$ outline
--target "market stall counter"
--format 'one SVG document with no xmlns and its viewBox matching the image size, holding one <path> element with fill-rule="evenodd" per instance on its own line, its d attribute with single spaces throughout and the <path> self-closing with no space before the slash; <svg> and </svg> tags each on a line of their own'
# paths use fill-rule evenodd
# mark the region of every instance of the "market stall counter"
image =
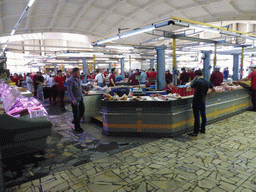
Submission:
<svg viewBox="0 0 256 192">
<path fill-rule="evenodd" d="M 11 87 L 4 83 L 0 83 L 0 95 L 1 99 L 0 114 L 0 151 L 2 159 L 17 156 L 32 153 L 43 150 L 46 144 L 47 135 L 48 136 L 52 134 L 52 123 L 48 119 L 48 113 L 42 105 L 38 100 L 32 97 L 26 97 L 20 94 L 20 92 L 15 88 Z"/>
<path fill-rule="evenodd" d="M 193 129 L 194 118 L 193 117 L 192 107 L 191 107 L 193 96 L 177 97 L 175 99 L 175 94 L 162 95 L 158 94 L 144 97 L 143 96 L 125 100 L 109 100 L 107 96 L 106 99 L 101 101 L 102 103 L 102 110 L 101 110 L 103 122 L 103 130 L 107 133 L 119 133 L 123 132 L 136 133 L 157 133 L 167 135 L 175 135 L 187 132 Z M 251 97 L 248 89 L 244 89 L 239 86 L 239 90 L 235 90 L 209 94 L 206 99 L 206 109 L 208 124 L 250 109 L 252 108 Z"/>
</svg>

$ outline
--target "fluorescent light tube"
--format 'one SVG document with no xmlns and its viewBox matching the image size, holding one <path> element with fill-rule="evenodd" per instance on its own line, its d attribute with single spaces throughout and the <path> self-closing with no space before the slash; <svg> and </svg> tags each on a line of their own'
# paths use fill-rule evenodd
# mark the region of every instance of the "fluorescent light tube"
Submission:
<svg viewBox="0 0 256 192">
<path fill-rule="evenodd" d="M 122 34 L 120 34 L 120 38 L 124 38 L 128 37 L 142 33 L 154 30 L 155 28 L 156 27 L 152 25 L 152 26 L 147 27 L 139 29 L 129 32 Z"/>
<path fill-rule="evenodd" d="M 10 36 L 14 35 L 15 31 L 14 29 L 13 29 L 10 35 Z"/>
<path fill-rule="evenodd" d="M 110 48 L 119 49 L 129 50 L 130 49 L 134 49 L 134 47 L 130 46 L 108 46 L 107 44 L 106 48 Z"/>
<path fill-rule="evenodd" d="M 118 34 L 117 36 L 112 37 L 102 40 L 101 40 L 95 43 L 98 44 L 103 44 L 104 43 L 113 41 L 119 39 L 119 38 Z"/>
<path fill-rule="evenodd" d="M 28 4 L 28 7 L 31 7 L 35 1 L 36 0 L 30 0 Z"/>
<path fill-rule="evenodd" d="M 175 22 L 175 26 L 176 25 L 183 27 L 189 27 L 189 24 L 180 22 Z"/>
</svg>

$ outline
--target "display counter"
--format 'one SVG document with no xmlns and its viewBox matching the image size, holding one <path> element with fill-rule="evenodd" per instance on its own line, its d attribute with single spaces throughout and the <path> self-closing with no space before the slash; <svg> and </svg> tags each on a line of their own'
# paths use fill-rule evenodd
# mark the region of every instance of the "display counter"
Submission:
<svg viewBox="0 0 256 192">
<path fill-rule="evenodd" d="M 99 94 L 95 93 L 95 94 L 84 95 L 83 98 L 84 103 L 85 107 L 84 118 L 84 122 L 90 122 L 92 117 L 96 117 L 101 116 L 100 112 L 101 108 L 101 101 L 103 93 L 102 94 L 98 93 Z"/>
<path fill-rule="evenodd" d="M 33 97 L 26 97 L 22 95 L 15 87 L 12 87 L 4 83 L 0 83 L 0 94 L 1 102 L 0 111 L 0 151 L 2 158 L 7 158 L 22 155 L 39 151 L 43 150 L 46 144 L 47 135 L 48 136 L 52 134 L 52 123 L 48 119 L 48 113 L 39 101 Z"/>
<path fill-rule="evenodd" d="M 156 133 L 172 135 L 180 134 L 192 130 L 194 121 L 192 107 L 191 107 L 193 96 L 187 96 L 179 99 L 164 101 L 103 101 L 102 99 L 102 110 L 101 110 L 103 122 L 103 130 L 107 133 L 125 132 L 144 133 Z M 240 89 L 226 92 L 208 94 L 206 100 L 206 109 L 208 124 L 250 109 L 252 108 L 251 97 L 248 89 Z"/>
</svg>

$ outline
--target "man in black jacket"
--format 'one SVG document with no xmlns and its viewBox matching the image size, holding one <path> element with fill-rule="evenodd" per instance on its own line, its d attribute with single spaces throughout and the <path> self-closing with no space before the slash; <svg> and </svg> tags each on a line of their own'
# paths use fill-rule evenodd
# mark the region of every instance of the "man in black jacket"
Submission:
<svg viewBox="0 0 256 192">
<path fill-rule="evenodd" d="M 188 134 L 189 136 L 193 136 L 194 137 L 198 135 L 198 132 L 205 133 L 205 128 L 207 120 L 206 115 L 206 110 L 205 99 L 209 88 L 215 91 L 213 86 L 211 82 L 208 81 L 203 78 L 203 74 L 201 70 L 197 70 L 196 72 L 195 70 L 195 76 L 196 76 L 189 86 L 188 85 L 188 89 L 194 88 L 195 89 L 192 106 L 194 117 L 194 131 Z M 202 119 L 201 129 L 199 131 L 200 124 L 200 115 Z"/>
</svg>

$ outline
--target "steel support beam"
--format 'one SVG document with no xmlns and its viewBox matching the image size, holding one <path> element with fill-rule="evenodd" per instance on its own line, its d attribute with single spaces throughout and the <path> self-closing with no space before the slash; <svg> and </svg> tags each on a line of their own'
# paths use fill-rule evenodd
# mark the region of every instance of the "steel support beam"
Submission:
<svg viewBox="0 0 256 192">
<path fill-rule="evenodd" d="M 205 57 L 203 61 L 203 74 L 205 79 L 208 80 L 210 79 L 210 59 L 211 51 L 203 51 L 201 52 L 205 54 Z"/>
<path fill-rule="evenodd" d="M 88 65 L 86 61 L 86 58 L 81 59 L 83 60 L 83 74 L 84 76 L 83 83 L 87 83 L 87 71 Z"/>
<path fill-rule="evenodd" d="M 156 47 L 157 61 L 157 83 L 156 88 L 162 90 L 165 86 L 165 48 L 167 47 Z"/>
<path fill-rule="evenodd" d="M 239 54 L 234 54 L 233 57 L 233 80 L 236 81 L 239 79 Z"/>
</svg>

